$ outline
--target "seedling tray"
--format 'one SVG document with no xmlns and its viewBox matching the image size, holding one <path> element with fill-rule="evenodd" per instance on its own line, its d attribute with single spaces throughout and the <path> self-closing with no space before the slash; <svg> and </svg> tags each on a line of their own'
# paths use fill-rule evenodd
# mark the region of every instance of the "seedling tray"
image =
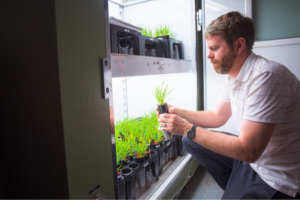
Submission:
<svg viewBox="0 0 300 200">
<path fill-rule="evenodd" d="M 172 139 L 164 142 L 164 144 L 156 145 L 157 146 L 151 145 L 151 151 L 156 151 L 158 154 L 159 171 L 159 175 L 161 175 L 163 172 L 163 168 L 165 165 L 169 160 L 169 154 L 171 154 L 170 156 L 170 160 L 173 154 L 175 158 L 176 156 L 177 158 L 177 148 L 175 148 L 177 145 L 177 140 L 174 136 Z M 169 150 L 169 148 L 172 148 L 172 154 Z"/>
<path fill-rule="evenodd" d="M 142 47 L 142 34 L 138 31 L 131 29 L 127 27 L 124 27 L 113 24 L 110 24 L 110 29 L 111 49 L 111 53 L 120 53 L 119 50 L 118 44 L 122 47 L 126 47 L 133 48 L 133 55 L 143 55 L 141 45 Z"/>
<path fill-rule="evenodd" d="M 163 54 L 165 58 L 172 58 L 174 57 L 173 46 L 176 45 L 178 46 L 179 54 L 179 59 L 184 59 L 184 53 L 183 42 L 178 40 L 173 39 L 168 36 L 158 36 L 160 37 L 156 37 L 161 41 L 162 47 L 162 54 Z"/>
<path fill-rule="evenodd" d="M 144 56 L 150 56 L 159 57 L 163 57 L 162 52 L 162 45 L 159 39 L 150 37 L 143 35 L 142 38 L 142 52 Z M 156 55 L 151 55 L 150 50 L 151 49 L 155 49 Z M 147 50 L 149 51 L 146 51 Z"/>
</svg>

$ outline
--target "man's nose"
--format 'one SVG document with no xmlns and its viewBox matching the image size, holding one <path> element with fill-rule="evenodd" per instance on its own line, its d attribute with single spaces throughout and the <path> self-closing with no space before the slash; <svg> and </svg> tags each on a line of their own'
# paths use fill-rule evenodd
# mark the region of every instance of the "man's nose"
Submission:
<svg viewBox="0 0 300 200">
<path fill-rule="evenodd" d="M 214 56 L 211 51 L 210 49 L 207 56 L 207 58 L 213 58 Z"/>
</svg>

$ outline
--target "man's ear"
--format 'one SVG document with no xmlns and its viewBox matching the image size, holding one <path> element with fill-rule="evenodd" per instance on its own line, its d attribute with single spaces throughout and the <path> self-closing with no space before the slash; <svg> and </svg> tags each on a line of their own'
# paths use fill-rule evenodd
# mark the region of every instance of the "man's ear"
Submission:
<svg viewBox="0 0 300 200">
<path fill-rule="evenodd" d="M 235 45 L 236 49 L 235 47 L 237 54 L 240 54 L 242 51 L 243 53 L 243 51 L 246 47 L 246 42 L 245 38 L 241 37 L 240 37 L 236 40 Z"/>
</svg>

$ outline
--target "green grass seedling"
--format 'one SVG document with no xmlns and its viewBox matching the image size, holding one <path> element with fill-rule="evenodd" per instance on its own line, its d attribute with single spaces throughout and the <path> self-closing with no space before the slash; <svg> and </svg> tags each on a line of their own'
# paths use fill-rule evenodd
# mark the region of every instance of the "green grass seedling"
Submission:
<svg viewBox="0 0 300 200">
<path fill-rule="evenodd" d="M 172 91 L 173 89 L 169 91 L 168 90 L 168 85 L 164 86 L 164 80 L 162 84 L 163 85 L 156 87 L 154 92 L 152 92 L 152 93 L 156 99 L 158 104 L 158 105 L 162 105 L 167 102 L 166 98 Z"/>
<path fill-rule="evenodd" d="M 155 28 L 155 37 L 164 36 L 165 36 L 169 35 L 171 39 L 172 38 L 175 38 L 177 35 L 175 31 L 173 31 L 170 25 L 168 25 L 164 24 L 166 25 L 159 24 L 161 25 L 157 25 Z"/>
<path fill-rule="evenodd" d="M 150 37 L 154 37 L 153 29 L 142 26 L 140 27 L 144 30 L 141 31 L 142 35 L 144 35 Z"/>
</svg>

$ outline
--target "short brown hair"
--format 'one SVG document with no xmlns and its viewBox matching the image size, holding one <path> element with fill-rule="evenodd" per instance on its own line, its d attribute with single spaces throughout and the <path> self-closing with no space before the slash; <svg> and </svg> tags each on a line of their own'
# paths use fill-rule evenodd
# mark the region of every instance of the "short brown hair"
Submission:
<svg viewBox="0 0 300 200">
<path fill-rule="evenodd" d="M 230 12 L 228 13 L 223 15 L 219 17 L 213 21 L 206 27 L 205 34 L 205 39 L 206 39 L 211 35 L 220 35 L 220 36 L 227 44 L 229 48 L 232 48 L 232 44 L 240 37 L 243 37 L 246 41 L 246 45 L 251 51 L 252 49 L 254 44 L 255 38 L 255 29 L 254 24 L 251 18 L 245 17 L 240 13 L 238 12 Z"/>
</svg>

